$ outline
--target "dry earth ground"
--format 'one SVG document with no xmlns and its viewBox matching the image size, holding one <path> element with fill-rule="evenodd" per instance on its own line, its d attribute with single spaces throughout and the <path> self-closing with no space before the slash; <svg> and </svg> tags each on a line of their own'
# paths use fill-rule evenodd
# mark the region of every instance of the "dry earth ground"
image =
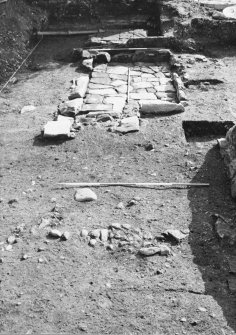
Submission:
<svg viewBox="0 0 236 335">
<path fill-rule="evenodd" d="M 235 204 L 230 197 L 229 183 L 215 140 L 200 138 L 187 142 L 182 127 L 182 119 L 206 118 L 206 112 L 216 118 L 220 115 L 227 120 L 229 110 L 235 109 L 235 50 L 217 51 L 217 56 L 226 64 L 213 69 L 218 76 L 224 76 L 225 83 L 217 86 L 210 86 L 208 92 L 193 86 L 187 91 L 191 103 L 183 115 L 146 119 L 140 132 L 121 136 L 108 132 L 100 125 L 86 127 L 78 133 L 75 140 L 50 143 L 39 141 L 40 128 L 50 119 L 59 101 L 67 96 L 70 80 L 76 76 L 76 67 L 53 61 L 53 55 L 60 49 L 82 45 L 83 40 L 73 39 L 45 40 L 35 54 L 35 61 L 42 65 L 41 71 L 32 73 L 25 69 L 19 76 L 19 82 L 0 95 L 1 115 L 1 197 L 0 210 L 1 247 L 5 246 L 5 240 L 18 225 L 24 226 L 19 239 L 11 251 L 1 251 L 1 281 L 0 334 L 32 334 L 45 333 L 134 335 L 139 334 L 161 335 L 186 334 L 227 335 L 236 333 L 236 297 L 227 289 L 228 259 L 236 251 L 231 248 L 221 247 L 213 230 L 211 214 L 218 213 L 226 217 L 232 217 L 235 212 Z M 121 249 L 110 252 L 100 245 L 91 248 L 77 234 L 78 230 L 106 227 L 114 222 L 126 223 L 157 235 L 169 228 L 189 229 L 189 237 L 179 245 L 170 245 L 173 255 L 168 257 L 154 256 L 145 259 Z M 172 189 L 161 190 L 112 187 L 95 189 L 99 201 L 81 205 L 73 200 L 74 189 L 57 189 L 57 183 L 65 181 L 136 182 L 210 182 L 210 188 Z M 55 205 L 51 198 L 56 198 L 56 202 L 62 209 L 62 222 L 58 229 L 71 231 L 71 239 L 64 242 L 46 239 L 46 230 L 35 229 L 43 216 L 48 214 Z M 194 77 L 211 71 L 214 65 L 204 68 L 204 64 L 197 63 L 190 68 Z M 38 108 L 34 112 L 19 114 L 20 107 L 33 103 Z M 118 203 L 123 202 L 125 206 L 134 197 L 141 198 L 135 206 L 116 209 Z M 145 151 L 143 145 L 148 141 L 154 142 L 155 151 Z M 30 255 L 28 259 L 21 261 L 22 254 Z M 37 262 L 40 257 L 45 259 L 44 263 Z M 38 248 L 43 246 L 45 250 L 39 253 Z M 9 204 L 13 198 L 18 201 Z"/>
</svg>

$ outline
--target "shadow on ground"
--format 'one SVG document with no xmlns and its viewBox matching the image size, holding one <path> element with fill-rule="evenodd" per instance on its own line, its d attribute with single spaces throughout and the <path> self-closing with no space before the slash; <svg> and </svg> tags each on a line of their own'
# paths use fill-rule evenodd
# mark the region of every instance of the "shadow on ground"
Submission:
<svg viewBox="0 0 236 335">
<path fill-rule="evenodd" d="M 207 189 L 199 189 L 193 188 L 189 190 L 188 195 L 192 212 L 192 220 L 190 226 L 190 244 L 194 258 L 194 262 L 198 267 L 201 273 L 205 286 L 205 295 L 211 295 L 221 308 L 229 326 L 236 332 L 236 321 L 235 317 L 236 305 L 236 294 L 230 293 L 227 280 L 229 276 L 228 260 L 232 255 L 236 255 L 236 251 L 235 246 L 231 246 L 227 244 L 222 245 L 219 241 L 213 228 L 213 222 L 212 214 L 217 213 L 227 218 L 232 218 L 235 213 L 235 204 L 230 196 L 230 192 L 229 181 L 226 175 L 224 164 L 220 156 L 218 147 L 216 146 L 207 152 L 204 162 L 191 182 L 208 182 L 212 185 Z"/>
</svg>

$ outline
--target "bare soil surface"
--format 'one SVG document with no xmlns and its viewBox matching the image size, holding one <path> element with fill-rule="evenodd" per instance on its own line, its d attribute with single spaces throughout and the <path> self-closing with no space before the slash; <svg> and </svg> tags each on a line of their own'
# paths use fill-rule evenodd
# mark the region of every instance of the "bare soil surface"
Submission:
<svg viewBox="0 0 236 335">
<path fill-rule="evenodd" d="M 205 92 L 196 87 L 187 89 L 190 101 L 185 114 L 145 119 L 140 132 L 122 136 L 108 132 L 104 125 L 96 124 L 85 127 L 79 132 L 74 140 L 49 142 L 41 141 L 40 128 L 51 118 L 59 101 L 67 97 L 71 79 L 77 76 L 77 68 L 70 64 L 55 62 L 54 55 L 69 48 L 83 46 L 84 40 L 76 38 L 43 40 L 32 61 L 39 65 L 40 71 L 31 72 L 25 68 L 20 74 L 18 83 L 9 87 L 0 97 L 0 114 L 1 200 L 0 204 L 1 236 L 1 307 L 0 334 L 35 334 L 44 333 L 133 335 L 138 334 L 162 335 L 185 334 L 227 335 L 236 333 L 236 296 L 229 290 L 227 281 L 229 274 L 228 259 L 236 254 L 234 248 L 220 244 L 213 229 L 211 214 L 218 213 L 229 219 L 235 214 L 235 205 L 230 196 L 229 184 L 215 139 L 195 138 L 187 143 L 181 121 L 202 115 L 202 119 L 221 114 L 223 118 L 228 119 L 228 107 L 234 111 L 234 82 L 235 56 L 233 51 L 218 51 L 216 57 L 221 59 L 225 64 L 214 69 L 217 76 L 224 76 L 224 83 Z M 173 253 L 169 256 L 140 257 L 135 249 L 119 248 L 109 251 L 99 242 L 93 249 L 79 235 L 81 229 L 105 228 L 116 222 L 128 225 L 157 237 L 167 229 L 174 228 L 188 232 L 189 236 L 180 244 L 166 242 Z M 74 189 L 58 189 L 57 182 L 210 182 L 210 188 L 172 189 L 149 189 L 114 187 L 93 189 L 98 197 L 98 202 L 80 203 L 74 201 Z M 59 209 L 58 230 L 71 232 L 71 238 L 67 241 L 47 239 L 47 229 L 39 229 L 42 218 L 53 215 L 56 205 Z M 11 251 L 6 251 L 6 239 L 17 231 L 19 236 Z M 19 114 L 19 109 L 31 103 L 37 107 L 34 112 Z M 191 69 L 191 75 L 197 77 L 203 71 L 197 62 Z M 154 145 L 154 151 L 146 151 L 144 146 L 150 140 Z M 139 198 L 133 206 L 126 206 L 133 197 Z M 115 208 L 121 201 L 124 205 L 123 209 Z M 22 255 L 28 255 L 27 259 L 21 261 Z"/>
</svg>

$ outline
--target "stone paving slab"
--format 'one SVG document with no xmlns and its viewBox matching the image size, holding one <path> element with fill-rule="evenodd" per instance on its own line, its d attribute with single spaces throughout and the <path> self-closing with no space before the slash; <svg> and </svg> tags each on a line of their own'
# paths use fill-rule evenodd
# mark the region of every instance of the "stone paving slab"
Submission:
<svg viewBox="0 0 236 335">
<path fill-rule="evenodd" d="M 174 103 L 178 102 L 177 99 L 176 90 L 171 79 L 171 73 L 169 69 L 168 63 L 152 63 L 138 62 L 136 63 L 129 63 L 123 64 L 115 63 L 111 63 L 107 65 L 101 65 L 95 66 L 94 70 L 91 75 L 91 77 L 86 94 L 83 107 L 81 112 L 95 117 L 101 114 L 109 114 L 116 117 L 120 117 L 128 100 L 128 94 L 129 96 L 129 102 L 139 103 L 141 101 L 171 102 Z M 129 79 L 129 87 L 128 84 L 128 77 Z M 129 88 L 129 95 L 128 92 L 128 86 Z"/>
</svg>

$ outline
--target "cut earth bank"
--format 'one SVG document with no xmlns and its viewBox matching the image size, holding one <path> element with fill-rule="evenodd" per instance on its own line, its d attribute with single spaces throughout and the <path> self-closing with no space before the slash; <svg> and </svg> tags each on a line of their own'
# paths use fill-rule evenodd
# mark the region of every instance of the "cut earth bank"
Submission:
<svg viewBox="0 0 236 335">
<path fill-rule="evenodd" d="M 233 227 L 235 204 L 230 195 L 230 186 L 219 151 L 215 136 L 197 134 L 185 137 L 181 122 L 217 122 L 234 121 L 235 99 L 236 94 L 234 69 L 236 60 L 234 47 L 223 51 L 218 48 L 210 51 L 212 56 L 205 59 L 193 54 L 180 54 L 180 61 L 185 67 L 189 82 L 187 90 L 188 103 L 183 114 L 145 118 L 139 132 L 122 135 L 105 130 L 115 121 L 99 122 L 88 118 L 73 140 L 41 141 L 40 130 L 56 110 L 59 102 L 67 99 L 72 79 L 79 75 L 78 70 L 74 65 L 55 61 L 53 57 L 59 50 L 84 46 L 85 39 L 71 38 L 44 39 L 34 57 L 41 70 L 33 73 L 26 69 L 19 74 L 17 83 L 1 94 L 1 237 L 1 301 L 2 307 L 1 332 L 38 334 L 47 332 L 79 334 L 185 334 L 236 334 L 235 311 L 235 255 Z M 57 188 L 57 182 L 210 182 L 210 188 L 170 189 L 149 189 L 114 187 L 92 189 L 96 196 L 94 201 L 85 203 L 76 201 L 75 190 Z M 151 246 L 156 254 L 146 258 L 139 250 Z M 35 110 L 20 115 L 19 110 L 28 105 L 36 106 Z M 106 244 L 106 231 L 113 243 Z M 187 134 L 193 133 L 189 126 Z"/>
</svg>

